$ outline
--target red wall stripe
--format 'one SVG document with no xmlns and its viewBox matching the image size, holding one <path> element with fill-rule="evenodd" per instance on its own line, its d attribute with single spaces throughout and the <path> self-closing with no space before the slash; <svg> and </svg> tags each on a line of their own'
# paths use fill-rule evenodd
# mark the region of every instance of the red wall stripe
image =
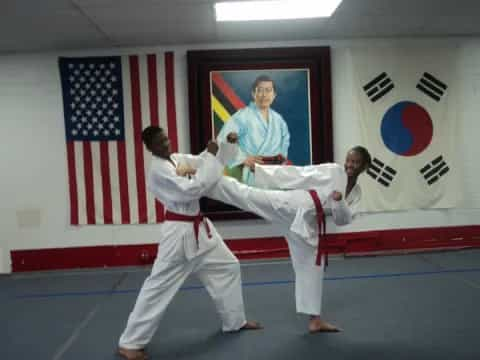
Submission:
<svg viewBox="0 0 480 360">
<path fill-rule="evenodd" d="M 440 249 L 454 249 L 474 247 L 480 248 L 480 225 L 461 226 L 430 228 L 385 230 L 337 234 L 328 234 L 329 240 L 339 244 L 338 250 L 334 253 L 343 253 L 347 255 L 358 255 L 362 254 L 406 252 Z M 13 272 L 112 266 L 143 265 L 152 263 L 156 255 L 158 244 L 140 244 L 139 245 L 103 246 L 51 249 L 17 250 L 11 251 L 12 267 Z M 226 240 L 227 244 L 240 259 L 279 258 L 288 257 L 288 250 L 286 242 L 282 237 L 275 238 L 245 239 Z"/>
</svg>

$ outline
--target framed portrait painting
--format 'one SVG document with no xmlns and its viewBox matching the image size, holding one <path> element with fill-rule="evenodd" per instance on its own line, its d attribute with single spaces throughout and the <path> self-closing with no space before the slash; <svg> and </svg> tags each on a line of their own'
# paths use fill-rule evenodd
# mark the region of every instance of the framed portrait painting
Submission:
<svg viewBox="0 0 480 360">
<path fill-rule="evenodd" d="M 229 132 L 234 131 L 239 135 L 239 156 L 225 168 L 225 175 L 235 177 L 239 181 L 255 187 L 254 176 L 249 166 L 253 158 L 268 163 L 295 165 L 306 165 L 332 161 L 333 157 L 331 101 L 330 47 L 292 47 L 290 48 L 274 48 L 194 51 L 187 51 L 189 94 L 190 132 L 192 153 L 197 153 L 203 150 L 210 139 L 222 141 Z M 230 206 L 208 199 L 202 199 L 201 204 L 203 212 L 215 219 L 225 219 L 248 218 L 253 216 Z"/>
</svg>

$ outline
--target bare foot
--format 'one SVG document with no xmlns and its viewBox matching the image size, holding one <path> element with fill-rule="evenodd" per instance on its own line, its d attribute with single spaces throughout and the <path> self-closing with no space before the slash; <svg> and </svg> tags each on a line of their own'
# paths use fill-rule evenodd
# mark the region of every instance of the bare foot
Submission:
<svg viewBox="0 0 480 360">
<path fill-rule="evenodd" d="M 149 358 L 143 349 L 130 349 L 119 347 L 118 350 L 118 354 L 124 358 L 128 360 L 145 360 Z"/>
<path fill-rule="evenodd" d="M 240 331 L 243 330 L 256 330 L 263 329 L 263 326 L 259 323 L 255 321 L 247 321 L 244 326 L 239 329 Z"/>
<path fill-rule="evenodd" d="M 325 332 L 339 332 L 342 330 L 337 327 L 325 321 L 324 321 L 319 317 L 311 317 L 309 323 L 308 328 L 310 333 Z"/>
</svg>

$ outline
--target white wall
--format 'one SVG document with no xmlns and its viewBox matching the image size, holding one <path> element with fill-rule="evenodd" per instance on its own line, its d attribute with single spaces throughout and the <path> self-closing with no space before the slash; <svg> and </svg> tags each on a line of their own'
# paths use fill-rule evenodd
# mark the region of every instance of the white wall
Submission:
<svg viewBox="0 0 480 360">
<path fill-rule="evenodd" d="M 342 162 L 346 149 L 359 142 L 358 131 L 351 125 L 356 123 L 352 94 L 352 70 L 348 61 L 347 49 L 353 46 L 415 43 L 433 47 L 436 43 L 458 44 L 463 49 L 461 60 L 463 64 L 460 111 L 461 135 L 458 144 L 465 166 L 462 187 L 457 190 L 466 194 L 463 209 L 447 210 L 415 211 L 376 214 L 362 217 L 353 224 L 339 231 L 358 231 L 379 229 L 478 224 L 480 217 L 480 192 L 476 187 L 480 169 L 478 159 L 478 137 L 480 133 L 480 39 L 454 39 L 391 40 L 381 39 L 373 40 L 271 43 L 259 43 L 183 46 L 165 48 L 117 49 L 62 53 L 30 54 L 0 57 L 0 192 L 0 272 L 10 272 L 9 250 L 105 245 L 154 243 L 158 228 L 154 225 L 128 226 L 113 226 L 109 225 L 76 227 L 69 226 L 69 218 L 66 159 L 61 91 L 57 62 L 57 56 L 104 55 L 171 50 L 175 51 L 177 113 L 180 151 L 189 151 L 189 145 L 186 50 L 193 49 L 248 47 L 313 46 L 330 45 L 332 49 L 333 115 L 335 161 Z M 218 229 L 227 239 L 281 235 L 273 227 L 260 220 L 216 222 Z"/>
</svg>

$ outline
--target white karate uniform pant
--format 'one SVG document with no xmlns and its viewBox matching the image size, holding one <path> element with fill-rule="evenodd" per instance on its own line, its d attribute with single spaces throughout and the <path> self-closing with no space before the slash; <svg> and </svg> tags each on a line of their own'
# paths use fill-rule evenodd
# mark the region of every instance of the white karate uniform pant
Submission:
<svg viewBox="0 0 480 360">
<path fill-rule="evenodd" d="M 296 308 L 297 312 L 312 315 L 320 315 L 323 285 L 324 269 L 324 260 L 321 266 L 316 265 L 317 247 L 308 243 L 317 243 L 317 238 L 308 240 L 289 230 L 289 226 L 295 218 L 298 208 L 312 206 L 312 199 L 306 190 L 277 191 L 272 189 L 267 191 L 245 185 L 227 177 L 223 177 L 206 195 L 211 198 L 237 207 L 246 211 L 254 213 L 261 217 L 282 227 L 288 244 L 295 274 L 295 288 Z"/>
<path fill-rule="evenodd" d="M 246 323 L 241 284 L 240 266 L 238 260 L 227 247 L 223 241 L 219 241 L 218 245 L 206 252 L 190 260 L 180 261 L 165 261 L 160 255 L 154 263 L 151 273 L 144 282 L 137 299 L 133 310 L 128 319 L 127 325 L 119 341 L 119 346 L 129 349 L 143 349 L 149 342 L 157 329 L 162 316 L 174 296 L 190 274 L 195 273 L 199 278 L 212 298 L 221 319 L 223 331 L 237 331 Z"/>
<path fill-rule="evenodd" d="M 317 248 L 309 244 L 302 238 L 289 230 L 286 235 L 287 242 L 289 247 L 292 263 L 295 274 L 295 290 L 296 312 L 311 315 L 321 315 L 323 284 L 325 259 L 323 257 L 321 265 L 316 265 Z"/>
</svg>

